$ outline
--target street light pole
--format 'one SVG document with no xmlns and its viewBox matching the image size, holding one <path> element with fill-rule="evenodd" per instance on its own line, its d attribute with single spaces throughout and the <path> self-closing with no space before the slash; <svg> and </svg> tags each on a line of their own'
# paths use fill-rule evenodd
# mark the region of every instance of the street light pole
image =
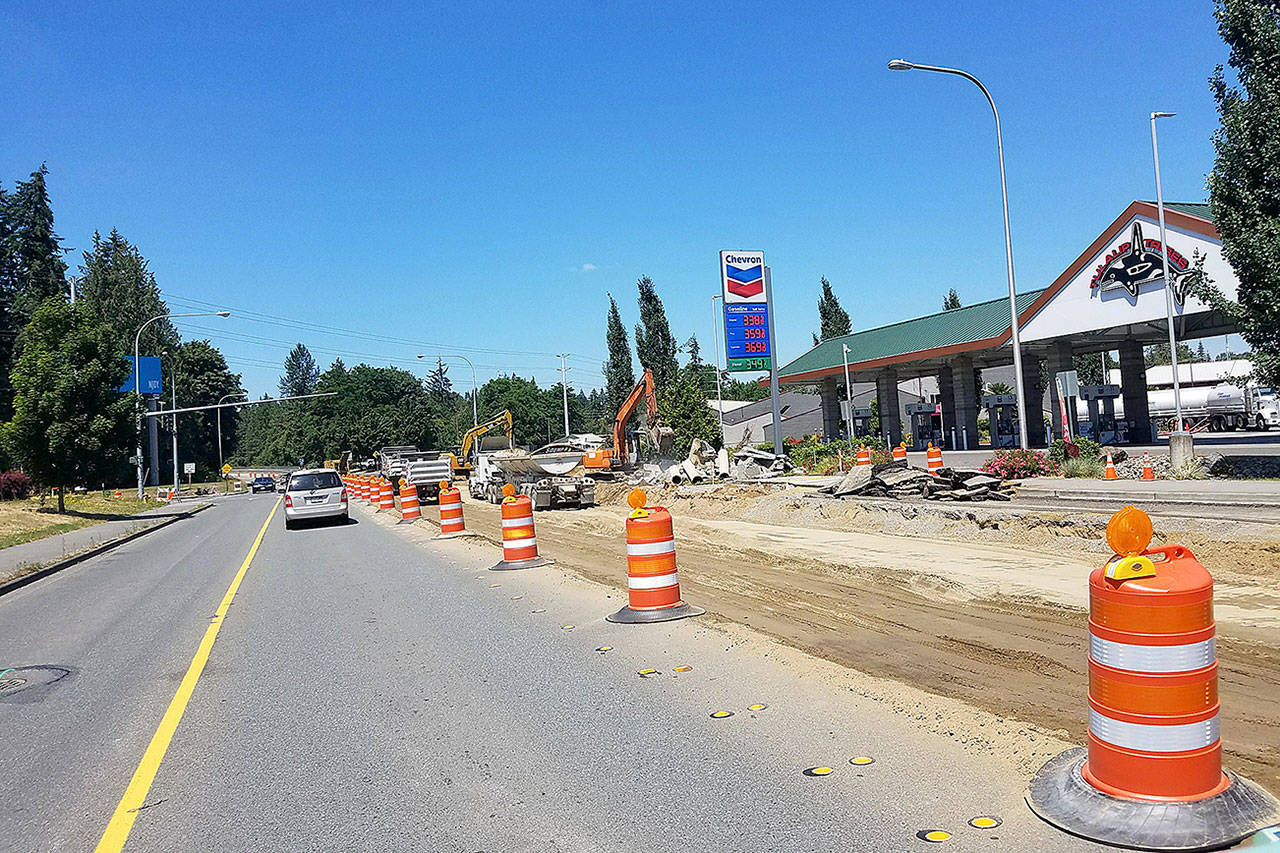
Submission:
<svg viewBox="0 0 1280 853">
<path fill-rule="evenodd" d="M 900 59 L 894 59 L 887 64 L 891 70 L 922 70 L 956 75 L 964 78 L 975 84 L 983 93 L 990 105 L 995 119 L 1004 221 L 1004 228 L 1011 323 L 1011 342 L 1013 350 L 1020 430 L 1020 442 L 1023 449 L 1028 448 L 1027 411 L 1020 343 L 1020 333 L 1016 298 L 1014 273 L 1001 126 L 997 109 L 991 94 L 975 76 L 959 69 L 916 64 Z M 1039 417 L 1039 403 L 1037 402 L 1037 417 Z"/>
<path fill-rule="evenodd" d="M 844 376 L 846 387 L 846 403 L 847 407 L 846 416 L 846 426 L 848 439 L 851 443 L 853 439 L 852 401 L 851 394 L 851 388 L 848 365 L 848 355 L 850 351 L 848 345 L 842 343 L 844 370 Z"/>
<path fill-rule="evenodd" d="M 1162 270 L 1164 285 L 1172 374 L 1173 392 L 1175 407 L 1176 424 L 1170 438 L 1170 453 L 1174 457 L 1174 445 L 1184 441 L 1190 446 L 1191 436 L 1185 431 L 1181 402 L 1172 290 L 1172 280 L 1170 275 L 1169 250 L 1166 229 L 1158 149 L 1156 123 L 1159 118 L 1173 117 L 1175 113 L 1165 112 L 1151 112 L 1150 117 L 1150 127 L 1157 195 L 1157 202 L 1160 237 L 1162 249 Z M 1191 452 L 1188 445 L 1187 456 Z M 1178 460 L 1173 460 L 1176 466 Z"/>
<path fill-rule="evenodd" d="M 561 361 L 562 388 L 563 404 L 563 412 L 565 436 L 569 436 L 569 415 L 567 395 L 567 369 L 565 365 L 565 361 L 567 354 L 558 354 Z"/>
<path fill-rule="evenodd" d="M 153 322 L 166 318 L 209 316 L 217 316 L 225 318 L 231 315 L 229 311 L 217 311 L 215 312 L 197 312 L 173 314 L 169 313 L 157 315 L 147 320 L 139 327 L 135 336 L 135 346 L 133 368 L 135 383 L 135 415 L 137 435 L 137 488 L 138 499 L 142 500 L 144 496 L 143 468 L 142 459 L 142 415 L 140 409 L 140 381 L 139 360 L 140 338 L 144 329 Z"/>
<path fill-rule="evenodd" d="M 720 315 L 715 308 L 716 300 L 723 299 L 723 294 L 717 294 L 712 297 L 713 317 L 713 339 L 715 343 L 715 371 L 718 405 L 717 410 L 722 442 L 722 446 L 725 442 L 723 411 L 723 404 L 718 331 L 719 333 Z"/>
<path fill-rule="evenodd" d="M 469 366 L 471 370 L 473 382 L 472 398 L 473 408 L 473 426 L 478 425 L 478 412 L 477 403 L 478 389 L 474 364 L 465 355 L 443 353 L 435 356 L 440 359 L 447 357 L 460 359 L 466 362 Z M 417 358 L 421 360 L 427 358 L 429 354 L 418 354 Z"/>
</svg>

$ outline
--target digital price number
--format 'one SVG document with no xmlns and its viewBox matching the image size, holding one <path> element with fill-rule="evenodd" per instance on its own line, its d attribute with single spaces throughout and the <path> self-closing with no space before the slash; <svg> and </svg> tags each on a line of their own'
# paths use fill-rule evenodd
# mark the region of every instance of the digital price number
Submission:
<svg viewBox="0 0 1280 853">
<path fill-rule="evenodd" d="M 771 351 L 768 321 L 767 304 L 754 303 L 750 304 L 725 304 L 725 330 L 727 369 L 731 371 L 757 371 L 771 369 Z"/>
</svg>

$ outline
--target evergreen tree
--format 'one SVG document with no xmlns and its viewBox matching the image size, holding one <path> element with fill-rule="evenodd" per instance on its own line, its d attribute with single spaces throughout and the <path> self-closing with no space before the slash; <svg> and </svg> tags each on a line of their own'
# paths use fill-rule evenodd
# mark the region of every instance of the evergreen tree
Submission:
<svg viewBox="0 0 1280 853">
<path fill-rule="evenodd" d="M 636 383 L 625 326 L 621 322 L 616 302 L 610 294 L 610 307 L 607 320 L 606 339 L 608 357 L 603 367 L 605 386 L 602 416 L 607 424 L 611 423 L 625 399 Z"/>
<path fill-rule="evenodd" d="M 655 388 L 663 389 L 675 379 L 678 369 L 676 342 L 671 332 L 662 301 L 658 296 L 652 281 L 644 275 L 637 282 L 639 292 L 638 301 L 641 322 L 635 326 L 636 353 L 642 370 L 647 368 L 653 371 Z"/>
<path fill-rule="evenodd" d="M 172 365 L 177 381 L 179 407 L 184 408 L 217 404 L 223 396 L 242 392 L 240 375 L 231 373 L 222 353 L 207 340 L 194 340 L 177 345 Z M 195 462 L 198 480 L 216 479 L 218 466 L 218 416 L 215 410 L 178 415 L 180 463 Z M 236 443 L 236 419 L 223 410 L 221 421 L 224 458 L 234 454 Z M 172 470 L 172 458 L 167 466 L 161 468 L 166 471 Z"/>
<path fill-rule="evenodd" d="M 10 383 L 10 374 L 17 336 L 21 328 L 15 313 L 14 301 L 17 293 L 16 266 L 12 249 L 12 233 L 9 221 L 10 195 L 0 186 L 0 421 L 8 420 L 12 413 L 12 387 Z"/>
<path fill-rule="evenodd" d="M 1256 378 L 1263 384 L 1280 385 L 1280 9 L 1273 0 L 1217 0 L 1215 13 L 1220 33 L 1230 50 L 1228 63 L 1234 72 L 1237 85 L 1229 85 L 1219 65 L 1210 82 L 1222 123 L 1214 138 L 1216 161 L 1208 180 L 1213 221 L 1222 239 L 1224 254 L 1239 280 L 1235 302 L 1226 299 L 1204 277 L 1202 261 L 1197 264 L 1196 294 L 1233 318 L 1242 337 L 1252 346 Z"/>
<path fill-rule="evenodd" d="M 691 336 L 681 349 L 688 354 L 689 358 L 687 366 L 696 370 L 701 367 L 703 363 L 700 357 L 700 347 L 695 334 Z"/>
<path fill-rule="evenodd" d="M 722 442 L 717 417 L 707 402 L 707 396 L 699 386 L 696 375 L 689 370 L 680 374 L 675 381 L 658 393 L 658 411 L 660 420 L 674 430 L 673 450 L 678 458 L 687 454 L 694 438 L 700 438 L 719 448 Z"/>
<path fill-rule="evenodd" d="M 1200 362 L 1204 362 L 1209 360 L 1203 341 L 1199 341 L 1196 351 L 1196 360 Z"/>
<path fill-rule="evenodd" d="M 450 401 L 452 393 L 452 383 L 447 375 L 448 367 L 441 358 L 437 358 L 437 367 L 432 369 L 428 375 L 425 382 L 427 391 L 438 404 L 443 405 Z"/>
<path fill-rule="evenodd" d="M 958 309 L 962 307 L 961 301 L 956 290 L 951 288 L 948 295 L 944 300 L 943 305 L 943 311 L 949 311 Z"/>
<path fill-rule="evenodd" d="M 1170 349 L 1168 343 L 1161 343 L 1146 347 L 1145 352 L 1145 363 L 1146 367 L 1171 364 Z M 1182 342 L 1177 343 L 1177 357 L 1180 365 L 1192 362 L 1196 360 L 1194 353 L 1188 345 Z"/>
<path fill-rule="evenodd" d="M 124 465 L 133 436 L 131 396 L 117 390 L 129 374 L 127 363 L 119 358 L 117 345 L 109 330 L 59 297 L 52 297 L 37 309 L 23 332 L 12 376 L 15 393 L 13 418 L 3 428 L 3 441 L 11 457 L 42 486 L 58 488 L 58 511 L 65 512 L 63 497 L 68 488 L 79 485 L 94 488 L 119 475 Z"/>
<path fill-rule="evenodd" d="M 90 313 L 99 323 L 108 327 L 119 342 L 121 355 L 132 356 L 134 339 L 139 328 L 153 318 L 168 312 L 168 308 L 160 295 L 160 290 L 143 255 L 114 229 L 104 240 L 98 232 L 93 235 L 92 248 L 84 253 L 76 283 L 77 305 Z M 143 332 L 139 348 L 141 354 L 156 353 L 167 348 L 173 351 L 179 344 L 179 335 L 169 319 L 161 319 L 150 323 Z"/>
<path fill-rule="evenodd" d="M 1079 385 L 1091 385 L 1108 384 L 1108 377 L 1104 375 L 1102 363 L 1105 357 L 1107 371 L 1120 367 L 1118 361 L 1108 353 L 1075 354 L 1072 360 L 1072 369 L 1076 371 Z M 1167 354 L 1168 348 L 1166 344 L 1164 350 L 1166 354 L 1165 363 L 1168 363 Z"/>
<path fill-rule="evenodd" d="M 320 376 L 318 365 L 309 351 L 302 343 L 298 343 L 287 356 L 284 362 L 284 372 L 279 381 L 280 396 L 296 396 L 314 393 Z"/>
<path fill-rule="evenodd" d="M 823 341 L 851 333 L 851 321 L 849 315 L 841 306 L 828 280 L 823 275 L 820 279 L 822 292 L 817 304 L 820 322 L 820 330 L 813 335 L 815 345 Z"/>
<path fill-rule="evenodd" d="M 46 184 L 47 168 L 43 165 L 25 182 L 19 182 L 8 200 L 5 210 L 13 259 L 15 282 L 13 303 L 19 326 L 24 325 L 38 307 L 51 297 L 67 298 L 66 264 L 58 235 L 54 231 L 54 219 Z"/>
</svg>

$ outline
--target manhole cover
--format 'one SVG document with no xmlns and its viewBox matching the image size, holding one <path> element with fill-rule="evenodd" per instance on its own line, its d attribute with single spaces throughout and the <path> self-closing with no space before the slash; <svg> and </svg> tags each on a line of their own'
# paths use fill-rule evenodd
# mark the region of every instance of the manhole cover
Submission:
<svg viewBox="0 0 1280 853">
<path fill-rule="evenodd" d="M 0 678 L 0 692 L 19 689 L 27 683 L 26 678 L 8 677 L 6 678 Z"/>
<path fill-rule="evenodd" d="M 0 702 L 30 703 L 40 701 L 48 691 L 60 682 L 72 675 L 72 670 L 68 667 L 53 665 L 38 665 L 36 666 L 14 667 L 6 670 L 0 669 Z"/>
</svg>

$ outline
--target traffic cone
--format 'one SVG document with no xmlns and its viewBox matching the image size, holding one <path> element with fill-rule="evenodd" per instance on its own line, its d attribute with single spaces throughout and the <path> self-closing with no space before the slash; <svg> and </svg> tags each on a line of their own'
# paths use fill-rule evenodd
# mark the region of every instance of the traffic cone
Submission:
<svg viewBox="0 0 1280 853">
<path fill-rule="evenodd" d="M 1171 545 L 1148 550 L 1153 530 L 1148 515 L 1128 505 L 1113 516 L 1107 527 L 1107 540 L 1116 556 L 1090 575 L 1088 748 L 1073 748 L 1048 761 L 1033 779 L 1024 798 L 1039 817 L 1069 833 L 1109 845 L 1154 850 L 1209 850 L 1229 846 L 1261 828 L 1280 821 L 1280 803 L 1255 784 L 1222 769 L 1211 576 L 1185 546 Z"/>
<path fill-rule="evenodd" d="M 871 464 L 870 453 L 869 449 L 864 445 L 862 445 L 857 452 L 856 459 L 856 466 L 866 466 Z"/>
<path fill-rule="evenodd" d="M 894 461 L 907 461 L 907 454 L 905 446 L 905 442 L 901 442 L 898 446 L 893 447 L 892 452 L 892 457 Z"/>
<path fill-rule="evenodd" d="M 927 448 L 927 468 L 930 473 L 934 473 L 940 470 L 943 466 L 942 452 L 940 448 L 934 446 L 930 441 Z"/>
<path fill-rule="evenodd" d="M 444 539 L 475 535 L 466 531 L 460 490 L 451 487 L 448 481 L 441 480 L 440 484 L 439 499 L 440 524 L 441 532 L 433 538 Z"/>
<path fill-rule="evenodd" d="M 402 482 L 400 491 L 401 513 L 402 517 L 399 523 L 412 523 L 421 517 L 420 507 L 416 485 Z"/>
<path fill-rule="evenodd" d="M 681 601 L 674 541 L 673 523 L 670 513 L 663 507 L 645 507 L 646 493 L 636 488 L 627 497 L 633 509 L 626 522 L 629 605 L 605 617 L 607 621 L 632 624 L 668 621 L 703 614 L 704 610 Z"/>
<path fill-rule="evenodd" d="M 1104 480 L 1116 480 L 1118 477 L 1114 464 L 1111 452 L 1108 452 L 1106 456 L 1106 463 L 1104 475 Z"/>
<path fill-rule="evenodd" d="M 503 544 L 503 560 L 490 568 L 495 571 L 514 570 L 550 565 L 552 561 L 539 557 L 534 524 L 532 503 L 529 497 L 524 495 L 516 496 L 514 486 L 509 483 L 503 486 L 503 499 L 501 509 Z"/>
<path fill-rule="evenodd" d="M 1144 452 L 1142 478 L 1144 480 L 1156 480 L 1152 461 L 1148 452 Z"/>
</svg>

